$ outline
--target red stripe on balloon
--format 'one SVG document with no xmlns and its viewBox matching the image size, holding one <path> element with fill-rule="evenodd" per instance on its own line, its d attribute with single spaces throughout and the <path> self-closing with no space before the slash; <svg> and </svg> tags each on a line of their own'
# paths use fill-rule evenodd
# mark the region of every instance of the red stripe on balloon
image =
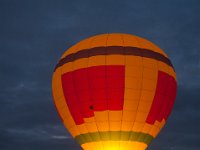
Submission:
<svg viewBox="0 0 200 150">
<path fill-rule="evenodd" d="M 152 105 L 150 111 L 146 120 L 147 123 L 152 124 L 157 120 L 161 122 L 163 118 L 164 118 L 166 121 L 171 111 L 174 104 L 175 99 L 176 95 L 176 82 L 174 78 L 166 73 L 159 71 L 158 73 L 158 77 L 156 90 Z"/>
<path fill-rule="evenodd" d="M 174 104 L 176 96 L 177 90 L 177 84 L 175 80 L 173 80 L 175 79 L 171 77 L 170 80 L 170 85 L 168 90 L 168 94 L 169 102 L 166 107 L 167 111 L 165 111 L 164 116 L 165 120 L 167 120 L 172 110 L 172 108 Z"/>
<path fill-rule="evenodd" d="M 80 69 L 70 72 L 66 73 L 62 75 L 62 83 L 64 95 L 68 106 L 72 116 L 76 124 L 80 124 L 84 123 L 83 118 L 88 118 L 94 116 L 94 111 L 113 110 L 123 110 L 124 96 L 125 73 L 125 67 L 118 65 L 113 65 L 111 66 L 97 66 L 86 68 Z"/>
</svg>

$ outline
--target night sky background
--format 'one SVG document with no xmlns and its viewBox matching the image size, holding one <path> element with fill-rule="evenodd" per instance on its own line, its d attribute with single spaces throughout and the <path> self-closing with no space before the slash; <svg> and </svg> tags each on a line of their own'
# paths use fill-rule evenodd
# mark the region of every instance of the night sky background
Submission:
<svg viewBox="0 0 200 150">
<path fill-rule="evenodd" d="M 147 150 L 199 150 L 200 144 L 200 52 L 200 0 L 95 0 L 9 0 L 0 0 L 0 150 L 80 150 L 79 146 L 72 138 L 64 127 L 55 109 L 52 98 L 51 91 L 51 80 L 54 67 L 60 57 L 65 50 L 77 42 L 88 37 L 98 34 L 116 32 L 134 34 L 145 38 L 153 42 L 162 48 L 169 56 L 176 70 L 178 79 L 178 92 L 176 102 L 172 113 L 166 125 L 162 131 Z"/>
</svg>

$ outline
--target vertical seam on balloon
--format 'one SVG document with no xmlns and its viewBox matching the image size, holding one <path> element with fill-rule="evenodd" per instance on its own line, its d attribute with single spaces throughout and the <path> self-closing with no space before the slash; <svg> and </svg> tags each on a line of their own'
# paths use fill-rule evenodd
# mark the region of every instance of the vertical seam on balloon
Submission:
<svg viewBox="0 0 200 150">
<path fill-rule="evenodd" d="M 142 92 L 143 86 L 143 77 L 144 69 L 143 56 L 141 56 L 142 60 L 142 75 L 141 79 L 142 77 L 141 86 L 141 90 L 140 88 L 141 92 L 140 90 L 140 96 L 137 107 L 136 112 L 135 119 L 134 117 L 133 125 L 131 129 L 131 132 L 134 126 L 136 121 L 135 121 L 137 117 L 139 106 L 141 99 Z M 130 134 L 129 136 L 128 145 L 128 147 L 130 143 L 130 139 L 132 135 Z M 139 46 L 140 44 L 140 43 L 138 39 L 137 38 L 136 36 L 135 39 L 137 42 Z M 142 54 L 142 51 L 141 52 Z"/>
<path fill-rule="evenodd" d="M 69 111 L 70 115 L 71 113 L 72 118 L 75 123 L 75 125 L 74 125 L 79 133 L 79 136 L 81 134 L 80 130 L 78 128 L 74 119 L 70 110 Z M 68 103 L 67 105 L 67 101 L 65 97 L 65 95 L 64 97 L 66 102 L 65 102 L 69 109 Z M 62 66 L 61 68 L 61 76 L 62 74 Z M 73 66 L 73 61 L 72 63 L 72 68 Z M 70 129 L 73 128 L 72 126 Z M 64 93 L 62 94 L 64 95 Z M 78 46 L 77 47 L 78 49 Z M 62 81 L 61 80 L 61 82 L 62 82 Z M 78 144 L 78 141 L 77 142 Z"/>
<path fill-rule="evenodd" d="M 126 62 L 125 64 L 126 58 L 125 54 L 124 56 L 124 89 L 123 87 L 124 92 L 122 93 L 124 93 L 123 98 L 123 107 L 121 111 L 122 111 L 121 122 L 120 133 L 120 137 L 119 148 L 118 149 L 120 150 L 121 149 L 121 145 L 122 131 L 122 125 L 123 113 L 125 98 L 124 99 L 125 93 L 125 66 Z M 120 34 L 123 44 L 122 47 L 123 45 L 123 51 L 125 48 L 125 46 L 124 48 L 125 44 L 123 36 L 123 34 Z M 123 52 L 125 53 L 125 51 Z"/>
<path fill-rule="evenodd" d="M 89 80 L 90 79 L 89 76 L 88 69 L 87 70 L 88 82 L 89 91 L 90 101 L 91 99 L 91 91 L 90 90 L 91 88 Z M 101 139 L 101 138 L 97 124 L 95 119 L 95 115 L 93 116 L 94 118 L 94 122 L 96 126 L 99 137 Z M 92 44 L 92 42 L 96 39 L 94 38 L 93 38 L 90 43 L 89 46 L 90 48 Z M 88 66 L 89 62 L 89 57 L 86 59 L 88 60 L 87 63 L 87 68 L 88 68 L 89 64 Z M 102 142 L 101 140 L 100 142 L 102 148 L 100 149 L 104 149 Z M 93 104 L 93 99 L 92 101 L 92 106 Z M 93 112 L 94 114 L 94 110 L 93 108 Z M 89 56 L 89 51 L 88 54 Z M 94 107 L 94 106 L 93 105 L 93 107 Z M 93 141 L 94 141 L 94 140 L 93 139 Z"/>
<path fill-rule="evenodd" d="M 157 72 L 157 80 L 156 80 L 158 83 L 158 60 L 154 60 L 156 61 L 156 64 L 157 68 L 156 66 Z M 154 123 L 150 128 L 147 133 L 149 133 L 152 129 L 154 127 Z M 149 124 L 145 121 L 145 123 L 142 129 L 143 130 L 145 126 L 145 124 Z M 151 43 L 150 44 L 150 48 L 151 46 L 152 50 L 154 49 Z M 152 100 L 150 108 L 151 109 L 153 102 L 153 100 Z M 144 137 L 144 140 L 147 140 L 147 137 Z M 154 95 L 155 95 L 156 90 L 155 88 Z M 157 88 L 157 84 L 156 82 L 156 86 Z M 149 142 L 148 146 L 150 144 Z M 138 138 L 140 138 L 139 136 Z M 150 110 L 149 111 L 150 113 Z M 148 118 L 148 115 L 147 116 Z M 147 118 L 146 117 L 146 119 L 147 119 Z"/>
<path fill-rule="evenodd" d="M 129 136 L 127 141 L 125 145 L 126 149 L 129 145 L 131 135 L 132 131 L 131 133 L 132 129 L 131 131 L 132 128 L 131 128 L 128 134 L 128 136 Z M 126 78 L 126 70 L 127 64 L 126 66 L 127 62 L 127 56 L 129 55 L 125 55 L 125 80 Z M 125 90 L 129 88 L 126 88 L 126 85 L 125 85 L 124 90 L 127 91 Z M 125 92 L 124 94 L 124 103 L 125 101 Z M 134 121 L 127 121 L 129 122 L 133 122 L 134 124 Z M 127 82 L 123 83 L 126 84 L 126 83 Z M 123 110 L 124 112 L 124 107 Z M 124 40 L 125 42 L 125 39 Z M 122 117 L 123 119 L 123 116 Z M 132 142 L 133 142 L 133 141 L 132 140 Z"/>
<path fill-rule="evenodd" d="M 155 121 L 153 125 L 152 123 L 151 129 L 150 127 L 149 132 L 151 132 L 154 127 L 155 126 L 156 126 L 159 127 L 156 125 L 155 124 Z M 156 90 L 155 88 L 154 95 L 151 106 L 149 111 L 150 113 L 151 109 L 153 102 L 156 92 Z M 157 69 L 157 74 L 156 87 L 157 89 L 158 80 L 158 76 L 159 78 L 158 74 L 158 70 Z M 157 63 L 158 65 L 158 61 L 156 61 Z M 153 135 L 152 136 L 155 138 Z M 147 123 L 146 121 L 145 123 Z M 144 137 L 146 138 L 148 137 Z M 148 117 L 148 116 L 147 115 L 147 117 Z M 159 132 L 159 131 L 158 130 L 158 132 Z M 152 134 L 150 134 L 150 135 L 151 135 Z M 146 140 L 147 139 L 145 139 L 145 140 Z"/>
<path fill-rule="evenodd" d="M 157 79 L 158 79 L 158 62 L 159 61 L 155 60 L 157 66 L 156 70 L 157 68 Z M 152 125 L 147 133 L 149 133 L 153 127 L 155 125 Z M 146 121 L 146 119 L 144 125 L 141 130 L 142 132 L 145 126 L 146 123 L 147 125 Z M 152 100 L 150 108 L 151 108 L 153 101 L 154 100 Z M 145 141 L 147 138 L 147 136 L 145 136 L 144 139 Z M 153 51 L 153 48 L 151 44 L 150 45 L 150 46 L 152 49 Z M 156 87 L 154 93 L 154 95 L 156 91 Z M 155 83 L 156 85 L 157 88 L 157 83 Z M 150 111 L 150 110 L 149 109 L 149 111 Z M 149 112 L 148 111 L 148 113 L 149 113 Z M 148 118 L 148 115 L 147 116 Z M 139 137 L 138 136 L 138 138 L 139 138 Z M 156 81 L 157 81 L 157 80 L 156 80 Z"/>
<path fill-rule="evenodd" d="M 157 76 L 156 85 L 156 89 L 155 89 L 153 98 L 152 103 L 150 107 L 149 113 L 150 113 L 151 109 L 154 99 L 156 92 L 158 81 L 158 76 L 159 78 L 158 73 L 158 68 L 157 70 Z M 149 132 L 152 132 L 150 131 L 154 128 L 155 124 L 155 121 L 153 125 L 152 123 L 151 129 L 150 127 Z M 148 124 L 146 121 L 144 122 Z M 156 61 L 157 63 L 159 62 L 157 61 Z M 147 138 L 146 136 L 145 138 Z M 148 114 L 148 115 L 149 115 L 150 114 Z M 148 116 L 147 115 L 147 117 L 148 117 Z M 154 136 L 154 138 L 155 138 L 155 137 Z"/>
<path fill-rule="evenodd" d="M 110 126 L 109 109 L 108 111 L 108 96 L 107 91 L 108 93 L 107 80 L 107 56 L 108 55 L 106 55 L 105 54 L 105 67 L 106 65 L 105 70 L 105 76 L 106 90 L 105 89 L 106 93 L 105 91 L 106 95 L 106 101 L 107 109 L 108 121 L 108 125 L 109 129 L 108 130 L 109 140 L 109 144 L 111 147 L 110 138 L 111 140 Z M 107 35 L 106 44 L 106 48 L 105 46 L 106 50 L 106 53 L 107 54 L 107 50 L 108 51 L 107 47 L 108 43 L 109 33 Z"/>
<path fill-rule="evenodd" d="M 156 137 L 158 133 L 161 129 L 161 128 L 160 124 L 158 126 L 156 125 L 155 124 L 156 120 L 157 121 L 157 117 L 154 123 L 150 129 L 149 131 L 150 133 L 155 125 L 156 127 L 156 128 L 160 129 L 158 130 L 155 137 L 154 138 Z M 159 75 L 159 68 L 158 63 L 161 63 L 158 61 L 156 61 L 157 65 L 157 78 L 156 82 L 157 80 L 156 87 L 157 88 L 158 81 Z M 152 108 L 153 100 L 152 102 L 151 106 Z M 155 94 L 156 90 L 155 90 L 154 95 L 155 97 Z M 162 122 L 162 119 L 161 122 L 160 123 Z M 151 109 L 150 108 L 150 110 L 151 110 Z M 158 122 L 159 122 L 159 121 L 158 120 Z M 146 138 L 147 138 L 147 137 L 146 136 Z M 145 138 L 145 140 L 146 140 L 146 139 Z"/>
<path fill-rule="evenodd" d="M 146 120 L 145 120 L 143 125 L 139 132 L 140 132 L 140 134 L 137 134 L 139 135 L 135 138 L 138 140 L 141 136 L 141 131 L 142 132 L 145 126 L 146 122 Z M 143 58 L 144 59 L 142 55 L 143 68 L 142 80 L 142 84 L 144 81 L 144 67 L 145 69 L 144 64 Z M 140 103 L 141 101 L 141 96 L 140 98 Z M 143 88 L 142 86 L 142 90 L 143 92 Z M 158 61 L 156 60 L 155 60 L 156 62 Z M 146 137 L 143 138 L 146 139 Z M 139 42 L 138 44 L 140 44 Z M 152 48 L 153 50 L 153 47 Z M 157 67 L 158 69 L 158 66 Z M 154 91 L 154 93 L 155 93 L 155 92 Z M 142 96 L 142 93 L 141 94 Z M 147 116 L 148 118 L 148 115 Z M 153 127 L 153 126 L 152 125 L 152 127 Z"/>
<path fill-rule="evenodd" d="M 147 132 L 150 136 L 152 134 L 149 134 L 149 133 L 152 129 L 154 126 L 154 124 L 151 125 L 150 123 L 151 127 L 150 128 Z M 149 124 L 145 121 L 145 123 L 141 131 L 143 131 L 145 124 Z M 144 141 L 149 137 L 145 136 L 144 139 Z M 153 99 L 152 102 L 153 104 Z M 152 104 L 151 103 L 151 105 L 152 105 Z M 151 106 L 150 107 L 151 109 Z M 148 118 L 148 115 L 147 116 Z"/>
<path fill-rule="evenodd" d="M 165 74 L 169 75 L 169 79 L 170 78 L 172 77 L 173 78 L 172 76 L 168 74 L 168 73 L 170 69 L 171 68 L 167 67 L 167 73 Z M 168 101 L 167 103 L 167 107 L 169 105 L 170 101 Z M 162 128 L 162 126 L 160 126 L 160 131 Z M 168 83 L 168 89 L 169 87 L 170 83 L 169 85 Z M 172 83 L 172 80 L 169 81 Z M 167 122 L 167 118 L 165 118 L 166 120 Z M 167 92 L 167 94 L 168 94 L 168 93 Z M 166 112 L 165 113 L 166 115 Z M 163 119 L 164 119 L 164 118 L 163 117 Z M 161 120 L 161 122 L 162 122 L 162 121 Z"/>
<path fill-rule="evenodd" d="M 71 114 L 72 119 L 74 122 L 75 123 L 74 126 L 70 127 L 69 129 L 69 133 L 71 128 L 72 129 L 74 127 L 76 128 L 79 135 L 81 134 L 79 129 L 78 129 L 75 121 L 73 117 L 71 112 L 67 103 L 66 97 L 64 96 L 64 92 L 63 94 L 63 98 L 65 99 L 65 103 L 68 108 L 67 108 L 69 112 L 70 116 Z M 61 67 L 60 75 L 62 75 L 62 68 L 64 67 Z M 62 84 L 62 77 L 61 79 L 61 86 Z M 62 88 L 62 93 L 63 91 L 63 86 Z M 77 46 L 77 48 L 78 48 L 78 47 Z M 77 142 L 78 144 L 78 141 Z"/>
<path fill-rule="evenodd" d="M 169 81 L 167 87 L 167 92 L 168 92 L 169 87 L 172 82 L 171 78 L 170 80 L 171 76 L 172 75 L 169 75 L 168 71 L 169 73 L 169 67 L 167 67 L 168 69 L 167 68 L 167 73 L 166 74 L 168 75 Z M 166 93 L 164 93 L 165 98 L 166 98 L 168 93 Z M 161 113 L 160 111 L 159 115 Z M 170 102 L 169 100 L 168 103 Z M 161 120 L 161 122 L 162 122 L 162 121 Z"/>
<path fill-rule="evenodd" d="M 83 126 L 84 124 L 86 131 L 87 129 L 88 134 L 91 139 L 92 140 L 93 140 L 88 128 L 86 124 L 85 125 L 86 121 L 85 123 L 84 118 L 83 116 L 83 122 L 84 120 Z M 88 82 L 88 86 L 89 88 L 89 84 Z M 92 40 L 91 38 L 91 40 L 90 43 Z"/>
<path fill-rule="evenodd" d="M 59 71 L 59 69 L 57 70 L 59 73 L 58 73 L 60 78 L 60 82 L 62 86 L 62 81 L 61 76 L 62 66 Z M 53 92 L 52 95 L 54 98 L 53 93 L 55 93 L 59 90 L 58 89 L 55 91 L 53 91 L 53 84 L 52 85 L 52 92 Z M 58 97 L 57 98 L 57 99 L 62 98 L 64 94 Z M 52 84 L 53 82 L 53 75 L 52 77 Z M 54 75 L 56 73 L 56 71 L 54 72 L 53 73 Z"/>
<path fill-rule="evenodd" d="M 81 112 L 79 112 L 81 115 L 83 120 L 83 124 L 80 124 L 80 125 L 83 125 L 85 127 L 85 129 L 87 129 L 88 130 L 85 124 L 84 117 L 83 117 L 83 114 Z M 74 82 L 74 76 L 72 75 L 72 79 L 73 81 L 72 81 L 74 85 L 74 91 L 77 91 L 76 87 Z M 78 96 L 75 94 L 76 97 L 76 100 L 78 100 Z M 73 64 L 73 70 L 74 70 L 74 61 L 72 63 Z M 89 135 L 92 140 L 92 138 L 91 137 L 90 134 Z M 82 134 L 79 130 L 80 134 Z M 80 46 L 80 45 L 79 45 Z M 78 47 L 77 48 L 78 48 Z M 78 103 L 79 104 L 79 103 Z M 78 105 L 79 106 L 79 105 Z M 80 109 L 79 109 L 80 110 Z M 89 132 L 88 133 L 89 133 Z"/>
<path fill-rule="evenodd" d="M 137 118 L 137 114 L 140 113 L 139 110 L 138 111 L 141 101 L 141 97 L 143 93 L 143 84 L 144 80 L 143 82 L 144 78 L 144 60 L 143 53 L 141 50 L 142 56 L 142 76 L 141 89 L 140 97 L 138 105 L 136 114 L 136 118 L 135 119 Z M 138 44 L 141 45 L 140 42 L 141 41 L 136 38 L 136 41 L 138 41 Z M 140 135 L 139 133 L 135 139 L 138 139 Z M 140 130 L 139 132 L 140 133 L 141 129 Z M 144 124 L 145 124 L 145 123 L 144 122 Z M 143 124 L 143 126 L 144 126 L 144 125 Z M 137 141 L 138 140 L 136 140 L 136 141 Z M 138 146 L 138 145 L 137 144 L 137 146 Z"/>
<path fill-rule="evenodd" d="M 55 98 L 53 92 L 54 94 L 53 87 L 53 83 L 52 85 L 52 92 L 53 102 L 57 112 L 63 123 L 64 123 L 64 120 L 61 115 L 59 111 L 58 110 L 57 105 L 56 107 L 56 102 L 55 101 L 63 97 L 61 96 L 60 96 L 57 98 Z M 58 73 L 60 78 L 61 85 L 62 85 L 61 72 L 60 70 L 56 70 L 60 72 Z M 56 72 L 54 72 L 52 78 L 52 84 L 53 82 L 53 77 Z"/>
</svg>

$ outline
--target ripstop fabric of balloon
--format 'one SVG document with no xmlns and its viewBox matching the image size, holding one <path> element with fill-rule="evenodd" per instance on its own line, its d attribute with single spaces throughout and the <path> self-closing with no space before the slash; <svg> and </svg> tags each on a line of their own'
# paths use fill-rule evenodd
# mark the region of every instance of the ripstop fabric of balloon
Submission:
<svg viewBox="0 0 200 150">
<path fill-rule="evenodd" d="M 165 53 L 159 48 L 147 40 L 132 35 L 124 34 L 102 34 L 84 40 L 74 45 L 65 52 L 56 66 L 53 76 L 52 83 L 52 88 L 54 100 L 57 110 L 64 124 L 71 134 L 81 146 L 84 150 L 130 150 L 135 149 L 140 150 L 144 150 L 157 135 L 165 123 L 172 109 L 176 94 L 176 75 L 173 66 Z"/>
</svg>

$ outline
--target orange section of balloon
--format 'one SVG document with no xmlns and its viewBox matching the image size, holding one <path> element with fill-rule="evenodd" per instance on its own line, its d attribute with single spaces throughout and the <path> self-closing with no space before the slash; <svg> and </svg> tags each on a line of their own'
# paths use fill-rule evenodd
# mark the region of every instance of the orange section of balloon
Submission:
<svg viewBox="0 0 200 150">
<path fill-rule="evenodd" d="M 176 74 L 172 64 L 167 55 L 158 47 L 149 41 L 139 37 L 127 34 L 116 34 L 101 34 L 84 40 L 76 44 L 67 50 L 62 56 L 56 66 L 53 74 L 52 85 L 53 98 L 58 112 L 65 126 L 71 134 L 84 150 L 144 150 L 157 135 L 165 124 L 170 114 L 175 101 L 177 84 L 176 83 Z"/>
</svg>

